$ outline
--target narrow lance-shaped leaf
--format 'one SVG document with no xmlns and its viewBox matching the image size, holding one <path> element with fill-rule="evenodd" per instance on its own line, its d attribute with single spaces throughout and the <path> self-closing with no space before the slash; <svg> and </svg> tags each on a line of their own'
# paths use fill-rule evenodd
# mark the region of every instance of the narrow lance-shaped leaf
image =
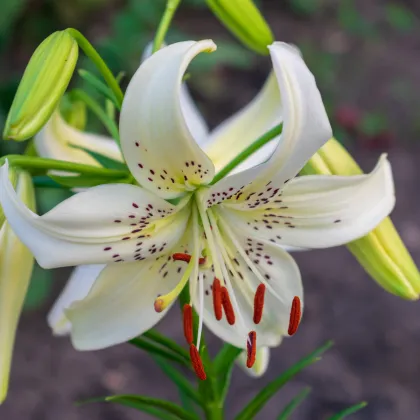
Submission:
<svg viewBox="0 0 420 420">
<path fill-rule="evenodd" d="M 333 345 L 333 341 L 329 341 L 309 355 L 302 359 L 270 383 L 257 394 L 251 401 L 235 418 L 235 420 L 246 420 L 254 418 L 256 414 L 260 411 L 269 400 L 273 396 L 291 379 L 298 373 L 306 367 L 320 360 L 320 356 Z"/>
<path fill-rule="evenodd" d="M 366 406 L 367 404 L 366 402 L 362 402 L 358 404 L 357 404 L 346 409 L 336 414 L 329 418 L 329 420 L 340 420 L 360 410 Z"/>
<path fill-rule="evenodd" d="M 174 415 L 183 420 L 199 420 L 196 416 L 188 412 L 179 406 L 171 402 L 159 399 L 148 397 L 136 395 L 119 395 L 115 396 L 106 397 L 105 401 L 119 404 L 127 406 L 132 408 L 136 408 L 143 411 L 145 405 L 152 407 L 158 408 L 166 412 Z"/>
<path fill-rule="evenodd" d="M 290 416 L 300 404 L 304 401 L 311 391 L 311 388 L 307 387 L 308 388 L 305 388 L 289 402 L 277 418 L 277 420 L 288 420 Z"/>
</svg>

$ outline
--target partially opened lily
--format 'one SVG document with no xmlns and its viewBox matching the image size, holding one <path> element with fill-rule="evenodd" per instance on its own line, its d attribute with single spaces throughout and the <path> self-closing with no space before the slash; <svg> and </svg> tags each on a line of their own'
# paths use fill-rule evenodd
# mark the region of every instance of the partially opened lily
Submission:
<svg viewBox="0 0 420 420">
<path fill-rule="evenodd" d="M 112 139 L 101 135 L 84 132 L 73 127 L 66 122 L 61 115 L 58 108 L 53 114 L 41 131 L 34 136 L 34 144 L 38 154 L 43 157 L 80 163 L 96 166 L 101 166 L 92 156 L 83 149 L 98 153 L 116 161 L 122 161 L 122 155 L 116 142 Z"/>
<path fill-rule="evenodd" d="M 72 304 L 65 314 L 71 323 L 71 335 L 75 347 L 82 350 L 98 349 L 126 341 L 150 328 L 158 322 L 188 282 L 192 301 L 200 317 L 199 339 L 203 322 L 226 342 L 247 349 L 248 365 L 255 360 L 256 344 L 267 347 L 278 345 L 282 336 L 296 330 L 303 300 L 300 273 L 292 257 L 278 245 L 284 244 L 306 248 L 322 248 L 346 243 L 367 233 L 393 209 L 394 193 L 390 166 L 384 156 L 371 174 L 351 177 L 313 176 L 294 178 L 308 159 L 331 137 L 331 129 L 315 80 L 295 48 L 277 42 L 270 47 L 275 75 L 269 79 L 271 100 L 262 112 L 266 116 L 265 125 L 257 119 L 258 109 L 252 106 L 230 121 L 236 128 L 226 123 L 223 132 L 235 135 L 245 132 L 240 124 L 248 124 L 252 116 L 255 127 L 252 136 L 265 132 L 269 117 L 283 119 L 283 134 L 267 163 L 234 174 L 210 186 L 216 170 L 224 165 L 222 161 L 245 146 L 239 138 L 214 137 L 204 148 L 214 151 L 206 155 L 197 143 L 189 127 L 180 99 L 180 89 L 184 73 L 190 62 L 198 53 L 215 49 L 213 41 L 175 43 L 157 52 L 141 65 L 128 86 L 121 113 L 120 130 L 122 150 L 130 171 L 141 186 L 121 184 L 99 186 L 74 195 L 43 216 L 36 215 L 19 201 L 7 176 L 7 164 L 1 169 L 0 201 L 11 225 L 44 268 L 85 264 L 106 264 L 86 298 Z M 189 343 L 194 338 L 186 333 Z"/>
</svg>

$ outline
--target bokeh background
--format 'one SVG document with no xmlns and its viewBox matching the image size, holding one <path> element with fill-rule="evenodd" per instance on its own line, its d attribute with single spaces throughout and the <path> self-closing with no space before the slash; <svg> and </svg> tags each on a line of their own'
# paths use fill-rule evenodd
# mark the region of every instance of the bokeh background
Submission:
<svg viewBox="0 0 420 420">
<path fill-rule="evenodd" d="M 420 264 L 420 197 L 419 193 L 420 161 L 420 120 L 418 116 L 420 92 L 420 2 L 416 0 L 260 0 L 259 5 L 278 39 L 298 44 L 317 79 L 338 137 L 352 152 L 366 171 L 372 168 L 380 153 L 387 152 L 393 165 L 398 201 L 392 218 L 415 259 Z M 318 420 L 359 401 L 366 400 L 370 405 L 351 418 L 365 420 L 415 420 L 420 418 L 420 307 L 418 303 L 406 302 L 387 294 L 368 277 L 345 248 L 340 248 L 296 254 L 303 275 L 306 298 L 306 312 L 298 334 L 273 351 L 269 370 L 263 378 L 254 381 L 236 367 L 227 406 L 227 419 L 232 419 L 236 411 L 269 380 L 331 337 L 336 344 L 321 361 L 304 371 L 268 404 L 258 419 L 273 420 L 284 404 L 304 386 L 312 386 L 312 394 L 296 413 L 295 419 Z M 141 413 L 103 404 L 76 407 L 74 401 L 114 393 L 137 393 L 177 400 L 177 391 L 144 352 L 122 345 L 104 351 L 84 353 L 73 350 L 67 338 L 52 338 L 45 320 L 48 309 L 67 279 L 69 270 L 47 271 L 36 268 L 17 337 L 9 397 L 0 408 L 0 420 L 127 420 L 149 418 Z M 53 31 L 71 26 L 80 30 L 95 44 L 114 72 L 127 71 L 126 82 L 137 66 L 144 46 L 151 40 L 163 8 L 164 0 L 0 0 L 0 129 L 3 124 L 24 68 L 36 46 Z M 214 126 L 250 100 L 261 86 L 270 68 L 269 58 L 257 57 L 239 45 L 206 8 L 204 0 L 183 0 L 167 40 L 213 38 L 219 46 L 218 52 L 198 59 L 192 64 L 189 84 L 210 125 Z M 160 326 L 160 330 L 181 341 L 181 320 L 175 307 Z M 40 211 L 45 211 L 67 195 L 56 191 L 38 191 Z M 0 146 L 2 154 L 18 150 L 21 145 L 4 141 Z M 78 67 L 92 69 L 91 65 L 82 57 Z M 217 339 L 208 334 L 212 349 L 220 345 Z M 102 130 L 92 117 L 89 123 L 91 129 Z M 76 76 L 73 85 L 84 85 Z"/>
</svg>

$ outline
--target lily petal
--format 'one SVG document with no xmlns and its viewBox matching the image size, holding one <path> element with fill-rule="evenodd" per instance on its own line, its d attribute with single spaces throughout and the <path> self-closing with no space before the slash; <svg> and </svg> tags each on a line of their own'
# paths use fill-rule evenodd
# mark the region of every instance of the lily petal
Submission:
<svg viewBox="0 0 420 420">
<path fill-rule="evenodd" d="M 196 42 L 190 41 L 173 44 L 158 51 L 142 64 L 133 77 L 127 89 L 122 108 L 120 119 L 121 147 L 131 172 L 142 186 L 164 198 L 172 198 L 180 196 L 200 184 L 210 182 L 214 175 L 214 167 L 211 161 L 200 148 L 189 130 L 180 100 L 183 75 L 191 60 L 201 52 L 211 52 L 217 47 L 211 40 Z"/>
<path fill-rule="evenodd" d="M 212 201 L 212 205 L 233 197 L 233 195 L 223 196 L 223 192 L 233 191 L 234 194 L 241 192 L 241 197 L 237 200 L 242 201 L 250 194 L 257 194 L 269 188 L 281 190 L 286 182 L 296 176 L 307 160 L 332 136 L 331 127 L 320 94 L 313 76 L 307 67 L 297 49 L 287 44 L 276 42 L 270 47 L 270 51 L 282 101 L 283 129 L 280 140 L 273 154 L 267 162 L 258 166 L 225 178 L 217 183 L 210 189 L 209 193 L 220 193 L 219 199 Z"/>
<path fill-rule="evenodd" d="M 369 175 L 350 176 L 346 177 L 338 176 L 326 176 L 318 175 L 297 177 L 288 183 L 282 195 L 264 209 L 243 211 L 233 210 L 237 206 L 225 204 L 221 211 L 228 222 L 234 224 L 235 230 L 279 244 L 302 248 L 323 248 L 345 244 L 365 235 L 369 232 L 392 211 L 395 201 L 394 189 L 391 168 L 387 158 L 383 156 L 374 170 Z"/>
<path fill-rule="evenodd" d="M 217 172 L 225 166 L 237 155 L 256 140 L 256 139 L 282 121 L 282 112 L 280 94 L 275 75 L 271 73 L 262 89 L 256 97 L 244 108 L 232 116 L 216 128 L 211 134 L 208 141 L 204 146 L 204 150 L 213 162 Z M 276 146 L 278 139 L 272 141 L 269 147 L 266 146 L 257 153 L 248 158 L 248 162 L 243 162 L 240 168 L 236 168 L 236 171 L 244 170 L 261 163 L 268 159 L 271 155 Z"/>
<path fill-rule="evenodd" d="M 72 325 L 71 336 L 74 347 L 79 350 L 96 350 L 125 342 L 146 331 L 152 327 L 166 314 L 167 310 L 157 313 L 154 308 L 154 300 L 161 294 L 165 294 L 174 288 L 179 281 L 185 269 L 186 265 L 180 262 L 174 262 L 169 254 L 156 259 L 118 265 L 114 264 L 108 265 L 101 273 L 86 298 L 74 304 L 65 312 Z"/>
<path fill-rule="evenodd" d="M 240 366 L 242 370 L 250 376 L 256 378 L 261 377 L 266 371 L 268 367 L 270 358 L 270 349 L 267 347 L 261 347 L 257 349 L 256 358 L 255 362 L 251 369 L 246 366 L 247 356 L 246 351 L 242 352 L 238 357 L 237 362 L 238 366 Z"/>
<path fill-rule="evenodd" d="M 60 160 L 69 161 L 97 166 L 101 165 L 91 156 L 83 150 L 78 149 L 72 146 L 81 147 L 118 161 L 123 161 L 122 156 L 117 144 L 113 139 L 104 136 L 82 132 L 69 125 L 61 116 L 58 110 L 57 110 L 40 132 L 35 135 L 34 140 L 35 148 L 40 156 Z"/>
<path fill-rule="evenodd" d="M 183 82 L 180 88 L 180 102 L 183 115 L 184 115 L 185 121 L 191 134 L 199 145 L 203 145 L 208 139 L 209 132 L 208 127 L 199 109 L 190 94 L 187 84 Z M 151 41 L 144 50 L 141 60 L 141 64 L 152 55 L 153 44 Z"/>
<path fill-rule="evenodd" d="M 53 331 L 54 335 L 66 335 L 70 333 L 71 329 L 71 325 L 65 314 L 65 309 L 68 309 L 73 302 L 84 299 L 87 295 L 95 282 L 101 271 L 104 269 L 105 265 L 96 264 L 98 265 L 85 265 L 77 266 L 73 271 L 66 285 L 47 316 L 48 324 Z"/>
<path fill-rule="evenodd" d="M 0 203 L 9 222 L 15 232 L 32 252 L 40 265 L 45 268 L 50 268 L 83 264 L 95 264 L 139 260 L 165 253 L 178 242 L 185 229 L 190 211 L 190 206 L 174 206 L 139 187 L 125 184 L 110 184 L 98 186 L 77 194 L 64 201 L 43 216 L 39 216 L 28 209 L 18 198 L 8 177 L 8 167 L 6 163 L 0 170 Z"/>
<path fill-rule="evenodd" d="M 248 264 L 239 253 L 233 254 L 230 263 L 231 269 L 229 273 L 232 287 L 238 307 L 235 311 L 236 321 L 234 325 L 229 325 L 225 316 L 218 322 L 215 317 L 213 306 L 212 287 L 214 275 L 211 271 L 206 273 L 205 282 L 204 323 L 212 332 L 223 340 L 237 347 L 245 347 L 248 332 L 254 330 L 257 334 L 257 346 L 275 347 L 279 344 L 283 335 L 287 334 L 293 297 L 298 296 L 303 303 L 303 291 L 299 269 L 291 256 L 279 247 L 267 242 L 238 236 L 240 245 L 250 256 L 257 271 L 258 276 L 248 268 Z M 257 326 L 253 321 L 254 299 L 255 291 L 261 283 L 261 278 L 268 284 L 265 294 L 265 301 L 262 320 Z M 198 302 L 194 302 L 195 306 L 198 307 Z"/>
</svg>

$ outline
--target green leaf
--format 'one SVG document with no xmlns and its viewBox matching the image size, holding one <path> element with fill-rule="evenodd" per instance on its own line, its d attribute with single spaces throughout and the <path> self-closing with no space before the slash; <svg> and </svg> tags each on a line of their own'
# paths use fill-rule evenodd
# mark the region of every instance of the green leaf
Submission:
<svg viewBox="0 0 420 420">
<path fill-rule="evenodd" d="M 239 348 L 233 346 L 229 344 L 224 344 L 223 348 L 219 352 L 215 358 L 214 363 L 214 369 L 218 378 L 219 390 L 220 396 L 220 400 L 222 403 L 225 399 L 228 392 L 233 369 L 235 360 L 243 350 Z"/>
<path fill-rule="evenodd" d="M 157 330 L 151 329 L 142 334 L 143 336 L 157 343 L 162 346 L 167 348 L 167 349 L 176 353 L 182 357 L 187 361 L 190 362 L 190 358 L 189 353 L 186 349 L 178 344 L 173 340 L 161 334 Z"/>
<path fill-rule="evenodd" d="M 90 72 L 81 68 L 78 72 L 81 78 L 91 85 L 100 93 L 112 101 L 113 104 L 120 110 L 119 104 L 114 94 L 110 88 L 96 76 Z"/>
<path fill-rule="evenodd" d="M 288 420 L 290 416 L 297 407 L 304 401 L 311 391 L 311 387 L 308 387 L 303 389 L 300 393 L 291 400 L 290 403 L 286 405 L 286 406 L 277 418 L 277 420 Z"/>
<path fill-rule="evenodd" d="M 336 414 L 329 418 L 329 420 L 340 420 L 358 411 L 367 406 L 367 404 L 366 402 L 362 402 L 360 403 L 355 405 L 344 410 L 337 414 Z"/>
<path fill-rule="evenodd" d="M 198 418 L 175 404 L 168 401 L 163 400 L 150 397 L 141 396 L 137 395 L 118 395 L 116 396 L 105 397 L 105 401 L 119 404 L 140 410 L 144 411 L 145 406 L 157 408 L 167 413 L 172 414 L 183 420 L 198 420 Z"/>
<path fill-rule="evenodd" d="M 395 29 L 401 32 L 405 32 L 406 33 L 410 31 L 414 28 L 416 19 L 412 12 L 406 7 L 402 5 L 395 3 L 389 3 L 385 5 L 386 17 L 389 24 Z"/>
<path fill-rule="evenodd" d="M 113 178 L 97 176 L 89 175 L 66 176 L 52 175 L 48 175 L 54 182 L 58 184 L 69 188 L 73 188 L 77 187 L 81 188 L 86 187 L 91 187 L 104 184 L 111 183 L 118 183 L 128 181 L 128 177 L 120 178 Z"/>
<path fill-rule="evenodd" d="M 187 360 L 175 352 L 169 350 L 165 348 L 159 346 L 147 340 L 142 337 L 137 337 L 128 341 L 128 342 L 138 348 L 142 349 L 153 354 L 160 356 L 166 359 L 171 360 L 189 368 L 190 366 L 189 360 Z"/>
<path fill-rule="evenodd" d="M 154 357 L 154 359 L 159 366 L 162 370 L 178 387 L 180 391 L 191 399 L 199 405 L 203 405 L 203 401 L 198 393 L 188 380 L 186 379 L 185 375 L 181 373 L 163 359 L 159 357 Z"/>
<path fill-rule="evenodd" d="M 83 101 L 86 105 L 96 116 L 102 123 L 114 139 L 119 143 L 119 133 L 118 128 L 114 120 L 111 119 L 106 112 L 97 101 L 83 91 L 79 89 L 75 89 L 68 94 L 72 100 L 78 100 Z"/>
<path fill-rule="evenodd" d="M 235 418 L 235 420 L 248 420 L 254 418 L 256 414 L 260 411 L 269 400 L 273 396 L 291 379 L 298 373 L 306 367 L 320 360 L 320 356 L 333 345 L 333 341 L 329 341 L 309 355 L 299 361 L 260 391 L 251 401 Z"/>
<path fill-rule="evenodd" d="M 129 175 L 129 171 L 127 167 L 124 163 L 117 161 L 101 154 L 93 151 L 84 147 L 73 145 L 72 146 L 73 148 L 82 150 L 93 158 L 103 167 L 109 169 L 115 169 L 123 171 L 126 171 Z"/>
</svg>

